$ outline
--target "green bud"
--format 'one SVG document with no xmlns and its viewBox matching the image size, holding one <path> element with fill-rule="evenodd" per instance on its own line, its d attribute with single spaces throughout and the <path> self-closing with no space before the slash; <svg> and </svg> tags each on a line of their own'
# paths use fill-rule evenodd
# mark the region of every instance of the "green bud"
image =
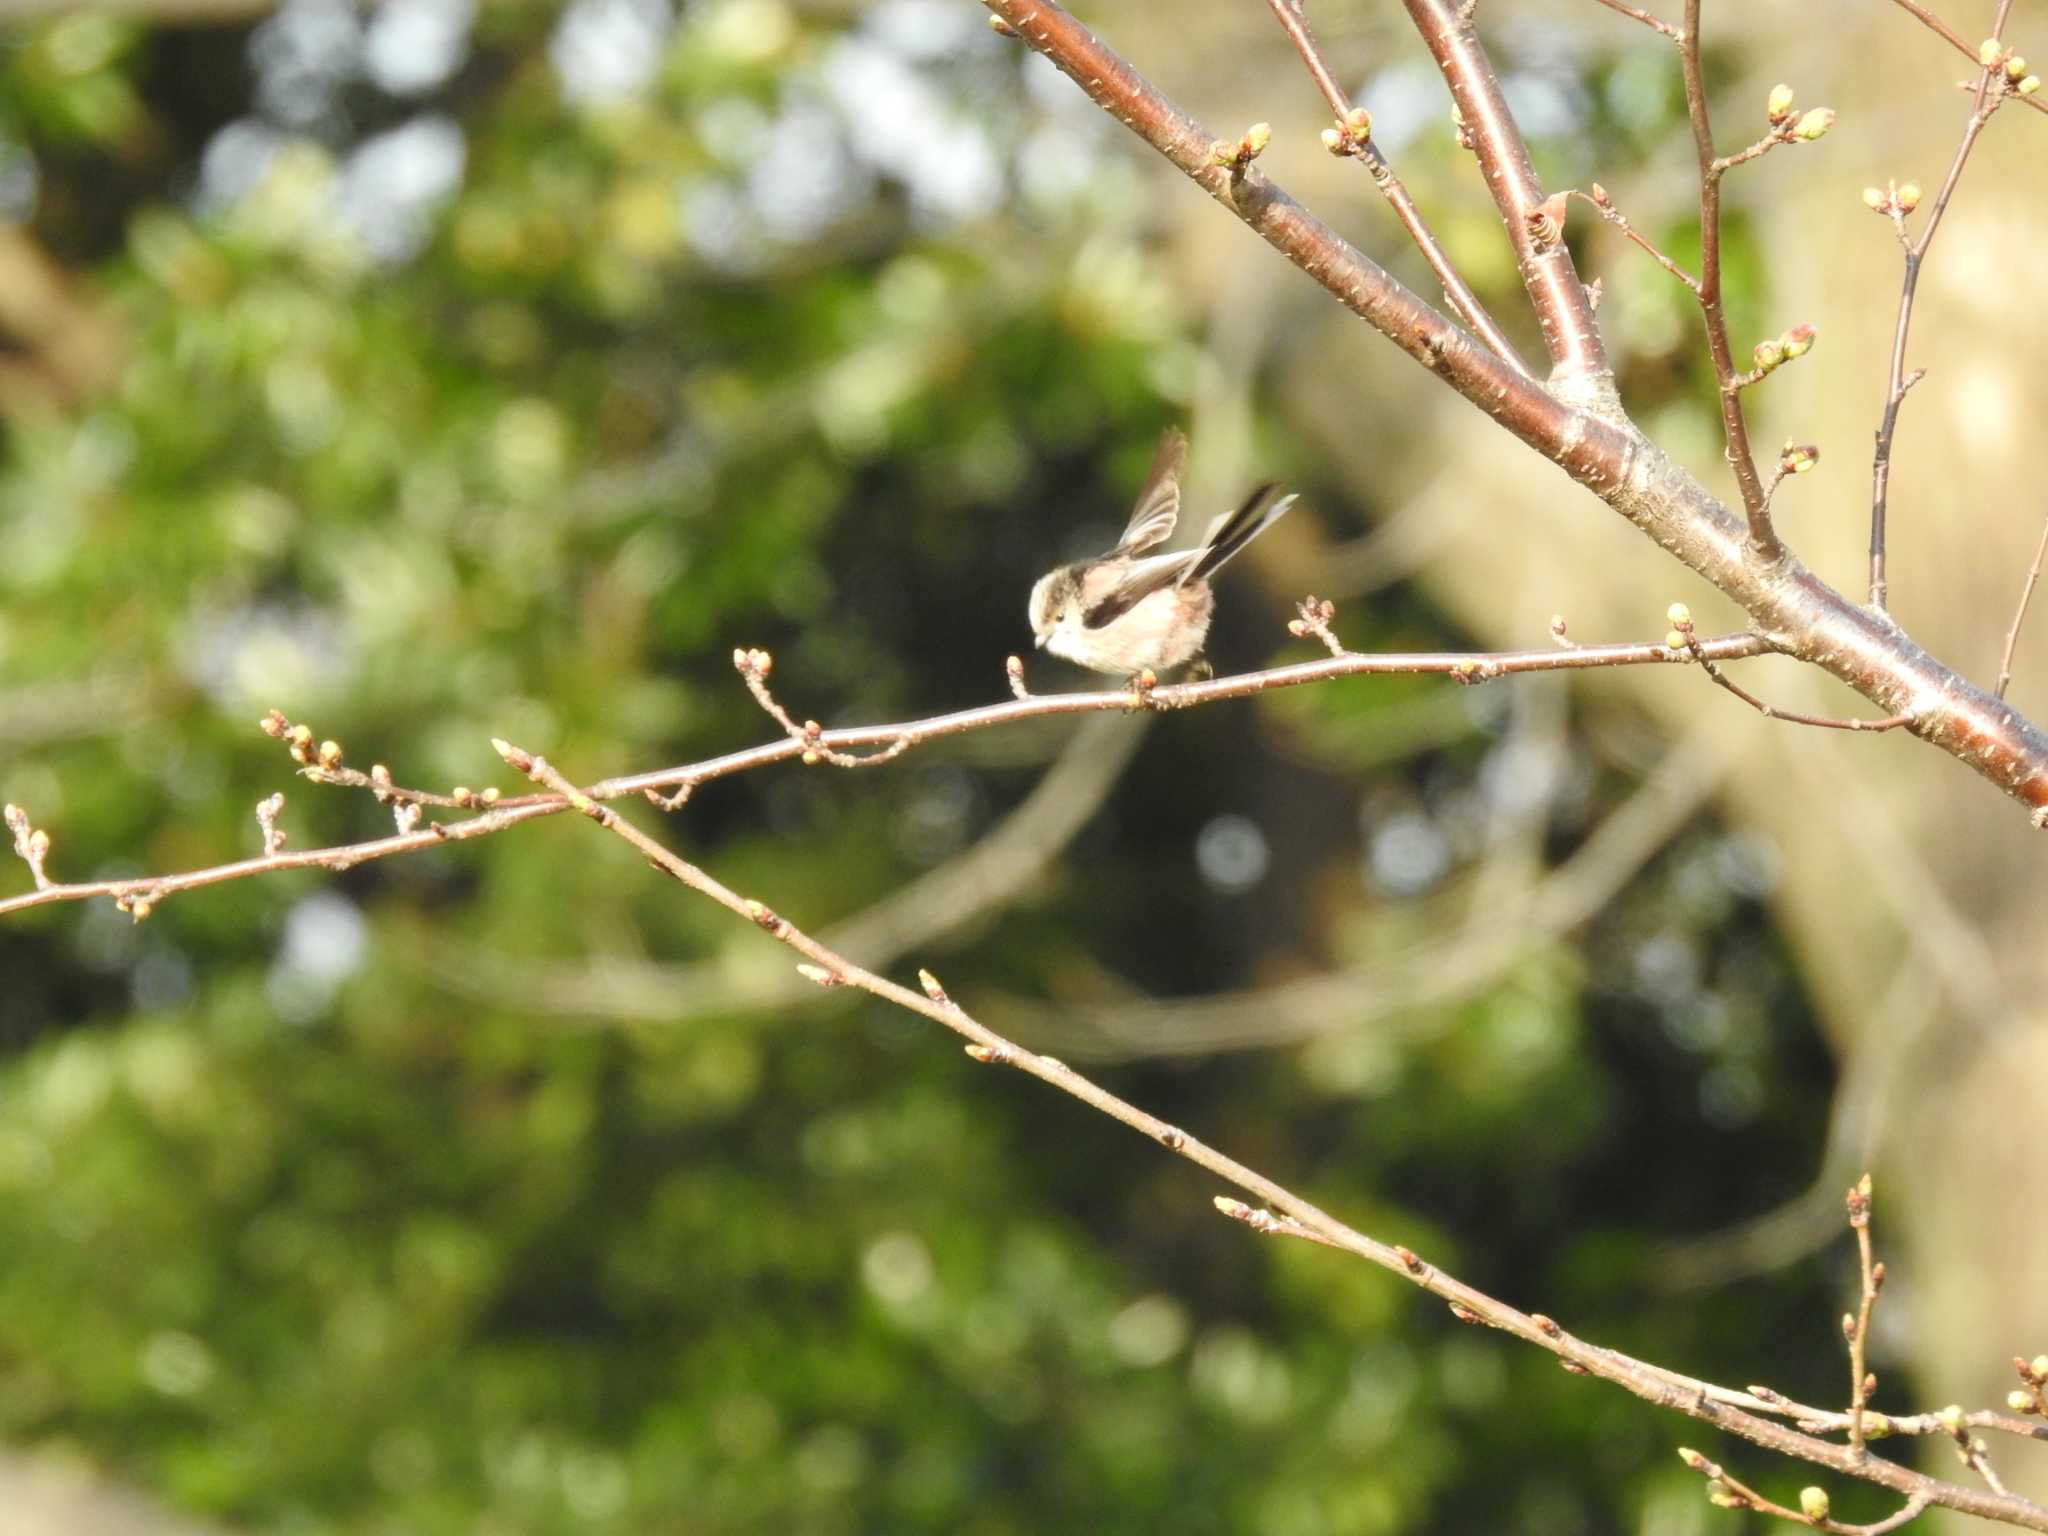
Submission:
<svg viewBox="0 0 2048 1536">
<path fill-rule="evenodd" d="M 1789 118 L 1794 100 L 1794 90 L 1788 85 L 1781 83 L 1772 87 L 1767 100 L 1767 115 L 1770 122 L 1775 124 L 1781 123 Z"/>
<path fill-rule="evenodd" d="M 1798 120 L 1792 131 L 1794 139 L 1804 142 L 1812 142 L 1825 135 L 1832 127 L 1836 119 L 1835 110 L 1826 108 L 1816 108 L 1804 113 Z"/>
<path fill-rule="evenodd" d="M 1816 1486 L 1809 1486 L 1802 1489 L 1799 1498 L 1801 1510 L 1810 1521 L 1823 1521 L 1828 1520 L 1831 1506 L 1829 1496 L 1824 1488 Z"/>
<path fill-rule="evenodd" d="M 1984 39 L 1980 44 L 1977 54 L 1980 64 L 1986 68 L 1995 66 L 2004 52 L 2004 48 L 2000 40 L 1994 37 Z"/>
</svg>

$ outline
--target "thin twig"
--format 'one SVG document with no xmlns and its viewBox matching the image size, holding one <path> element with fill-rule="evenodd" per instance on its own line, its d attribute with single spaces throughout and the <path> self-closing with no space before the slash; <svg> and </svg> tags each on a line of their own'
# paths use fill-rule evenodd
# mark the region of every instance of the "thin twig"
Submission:
<svg viewBox="0 0 2048 1536">
<path fill-rule="evenodd" d="M 1604 187 L 1595 182 L 1590 193 L 1572 190 L 1571 195 L 1591 204 L 1605 221 L 1615 226 L 1633 243 L 1648 254 L 1697 297 L 1699 290 L 1699 280 L 1670 257 L 1632 225 L 1612 202 Z"/>
<path fill-rule="evenodd" d="M 1995 696 L 2003 699 L 2010 681 L 2017 639 L 2028 610 L 2029 604 L 2043 565 L 2044 556 L 2048 556 L 2048 521 L 2044 521 L 2043 531 L 2024 584 L 2015 615 L 2006 635 L 1995 692 Z"/>
<path fill-rule="evenodd" d="M 1324 59 L 1308 27 L 1302 0 L 1268 0 L 1269 6 L 1294 45 L 1312 79 L 1330 107 L 1337 123 L 1332 150 L 1359 159 L 1437 278 L 1454 311 L 1474 333 L 1524 377 L 1532 377 L 1525 362 L 1450 259 L 1407 190 L 1370 134 L 1370 117 L 1359 121 L 1350 102 Z"/>
<path fill-rule="evenodd" d="M 823 725 L 812 719 L 799 725 L 776 700 L 766 684 L 772 665 L 772 654 L 758 649 L 736 649 L 733 654 L 734 667 L 757 702 L 799 747 L 801 759 L 806 765 L 821 762 L 848 769 L 871 767 L 891 761 L 910 746 L 908 737 L 897 737 L 875 752 L 866 754 L 841 753 L 825 744 Z"/>
<path fill-rule="evenodd" d="M 1643 10 L 1619 0 L 1599 0 L 1607 7 L 1647 26 L 1674 42 L 1682 42 L 1684 35 L 1680 29 Z"/>
<path fill-rule="evenodd" d="M 1905 244 L 1901 289 L 1890 356 L 1886 398 L 1874 448 L 1870 525 L 1868 594 L 1871 607 L 1883 610 L 1889 601 L 1886 562 L 1888 497 L 1893 444 L 1900 409 L 1909 390 L 1921 374 L 1907 375 L 1906 352 L 1921 266 L 1937 232 L 1976 141 L 1998 107 L 2013 97 L 2000 60 L 1981 64 L 1973 103 L 1952 161 L 1916 239 Z M 1991 37 L 2001 37 L 2012 0 L 2000 0 Z M 1910 3 L 1905 7 L 1933 26 L 1933 18 Z M 1977 49 L 1964 48 L 1976 60 Z"/>
<path fill-rule="evenodd" d="M 1700 273 L 1694 288 L 1702 312 L 1716 378 L 1728 460 L 1734 472 L 1748 523 L 1750 549 L 1761 561 L 1775 561 L 1782 553 L 1749 440 L 1746 420 L 1738 389 L 1722 294 L 1721 247 L 1721 179 L 1726 167 L 1714 153 L 1699 40 L 1701 0 L 1685 0 L 1683 32 L 1679 45 L 1684 88 L 1699 170 Z"/>
<path fill-rule="evenodd" d="M 1970 43 L 1945 22 L 1914 0 L 1894 0 L 1898 5 L 1912 15 L 1975 64 L 1981 65 L 1978 55 L 1978 45 Z M 2016 98 L 2024 105 L 2038 112 L 2048 112 L 2048 103 L 2036 94 Z M 2003 36 L 2003 12 L 1994 27 L 1993 36 Z"/>
<path fill-rule="evenodd" d="M 1865 1453 L 1865 1410 L 1873 1382 L 1867 1371 L 1867 1349 L 1872 1312 L 1883 1281 L 1883 1265 L 1874 1264 L 1869 1226 L 1872 1184 L 1867 1172 L 1847 1194 L 1846 1203 L 1849 1223 L 1857 1243 L 1860 1281 L 1859 1307 L 1857 1313 L 1844 1315 L 1843 1328 L 1849 1352 L 1851 1382 L 1849 1438 L 1851 1450 L 1860 1457 Z"/>
<path fill-rule="evenodd" d="M 1708 1479 L 1709 1497 L 1715 1504 L 1734 1509 L 1747 1509 L 1839 1536 L 1884 1536 L 1917 1518 L 1934 1501 L 1920 1493 L 1911 1494 L 1901 1508 L 1882 1520 L 1865 1525 L 1834 1521 L 1829 1512 L 1829 1502 L 1821 1489 L 1811 1488 L 1802 1493 L 1802 1508 L 1794 1509 L 1772 1500 L 1728 1473 L 1724 1467 L 1693 1450 L 1680 1448 L 1680 1459 Z"/>
<path fill-rule="evenodd" d="M 2048 1509 L 2025 1498 L 1947 1483 L 1883 1459 L 1851 1456 L 1850 1450 L 1716 1400 L 1663 1369 L 1576 1338 L 1549 1317 L 1524 1312 L 1456 1279 L 1405 1247 L 1381 1243 L 1336 1219 L 1265 1176 L 1109 1092 L 1055 1059 L 1032 1052 L 991 1030 L 955 1002 L 934 975 L 920 971 L 921 992 L 901 986 L 844 958 L 759 901 L 743 897 L 645 833 L 543 761 L 507 743 L 493 742 L 507 763 L 553 792 L 549 798 L 581 812 L 626 842 L 659 871 L 747 919 L 801 957 L 800 972 L 819 985 L 856 987 L 944 1026 L 967 1041 L 967 1055 L 983 1064 L 1013 1067 L 1105 1114 L 1261 1201 L 1272 1212 L 1272 1232 L 1307 1237 L 1378 1265 L 1446 1302 L 1458 1318 L 1500 1330 L 1554 1354 L 1568 1370 L 1614 1383 L 1642 1399 L 1692 1416 L 1765 1447 L 1893 1490 L 1922 1505 L 1933 1504 L 2048 1533 Z M 1843 1527 L 1850 1536 L 1868 1536 L 1861 1528 Z"/>
<path fill-rule="evenodd" d="M 1684 647 L 1691 652 L 1711 680 L 1768 718 L 1807 726 L 1856 732 L 1883 732 L 1911 725 L 1916 717 L 1909 713 L 1902 713 L 1873 720 L 1822 716 L 1787 710 L 1768 704 L 1729 678 L 1713 661 L 1697 648 L 1699 643 L 1691 637 L 1689 621 L 1674 621 L 1674 630 L 1683 637 Z"/>
</svg>

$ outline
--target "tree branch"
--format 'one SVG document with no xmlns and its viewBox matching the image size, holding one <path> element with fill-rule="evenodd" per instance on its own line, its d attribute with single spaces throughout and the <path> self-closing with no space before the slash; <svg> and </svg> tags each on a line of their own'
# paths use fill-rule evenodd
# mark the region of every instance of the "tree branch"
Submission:
<svg viewBox="0 0 2048 1536">
<path fill-rule="evenodd" d="M 1722 162 L 1715 153 L 1707 104 L 1699 37 L 1701 0 L 1686 0 L 1679 46 L 1685 95 L 1699 170 L 1700 275 L 1693 288 L 1705 321 L 1709 349 L 1718 385 L 1718 400 L 1726 442 L 1726 458 L 1733 469 L 1747 517 L 1750 547 L 1761 561 L 1773 561 L 1782 553 L 1750 443 L 1731 350 L 1722 295 L 1720 191 L 1721 177 L 1734 161 Z"/>
<path fill-rule="evenodd" d="M 1631 425 L 1571 404 L 1521 379 L 1509 366 L 1303 209 L 1254 165 L 1236 177 L 1213 160 L 1216 140 L 1052 0 L 982 0 L 983 4 L 1111 113 L 1342 302 L 1494 420 L 1550 459 L 1741 606 L 1776 650 L 1820 666 L 1890 714 L 1911 714 L 1913 734 L 1947 752 L 2048 819 L 2048 734 L 1929 654 L 1888 618 L 1853 603 L 1785 553 L 1772 564 L 1746 556 L 1747 526 Z"/>
<path fill-rule="evenodd" d="M 920 972 L 921 991 L 913 991 L 852 963 L 759 901 L 745 898 L 643 832 L 587 791 L 578 789 L 545 761 L 506 743 L 493 743 L 508 763 L 552 792 L 549 798 L 583 813 L 631 846 L 658 871 L 744 917 L 801 957 L 800 972 L 821 986 L 853 986 L 931 1020 L 966 1039 L 968 1056 L 980 1063 L 1013 1067 L 1075 1098 L 1265 1203 L 1273 1215 L 1261 1221 L 1226 1205 L 1224 1213 L 1274 1235 L 1301 1236 L 1376 1264 L 1446 1302 L 1455 1317 L 1495 1328 L 1553 1354 L 1569 1371 L 1614 1383 L 1646 1401 L 1686 1414 L 1769 1449 L 1898 1492 L 1910 1502 L 1930 1504 L 2048 1533 L 2048 1508 L 2021 1497 L 1948 1483 L 1777 1423 L 1730 1401 L 1744 1397 L 1574 1337 L 1548 1316 L 1523 1312 L 1443 1272 L 1406 1247 L 1382 1243 L 1345 1224 L 1251 1168 L 1120 1098 L 1055 1059 L 1027 1050 L 985 1026 L 954 1002 L 930 971 Z"/>
<path fill-rule="evenodd" d="M 2014 617 L 2007 633 L 2001 658 L 1995 696 L 2003 699 L 2010 682 L 2018 637 L 2043 565 L 2044 557 L 2048 557 L 2048 520 L 2044 520 L 2043 530 L 2025 580 Z"/>
<path fill-rule="evenodd" d="M 1492 65 L 1470 22 L 1470 6 L 1457 0 L 1405 0 L 1407 10 L 1449 86 L 1461 135 L 1473 147 L 1516 254 L 1518 268 L 1553 362 L 1553 383 L 1592 390 L 1612 401 L 1611 375 L 1587 290 L 1577 273 L 1568 249 L 1545 214 L 1546 197 Z"/>
<path fill-rule="evenodd" d="M 1922 375 L 1906 373 L 1906 349 L 1921 267 L 1976 141 L 1993 114 L 2013 89 L 2002 68 L 2006 55 L 1996 54 L 1981 64 L 1975 98 L 1957 149 L 1917 239 L 1908 241 L 1904 235 L 1904 215 L 1911 210 L 1900 205 L 1894 193 L 1882 209 L 1894 218 L 1905 253 L 1900 297 L 1890 357 L 1886 401 L 1876 436 L 1873 464 L 1869 551 L 1869 601 L 1874 608 L 1886 608 L 1888 595 L 1886 556 L 1888 497 L 1892 450 L 1898 415 L 1907 393 Z M 2011 0 L 2001 0 L 1993 30 L 1994 40 L 2003 32 Z"/>
<path fill-rule="evenodd" d="M 1333 152 L 1359 159 L 1438 279 L 1452 308 L 1471 330 L 1524 377 L 1533 377 L 1513 346 L 1449 258 L 1403 184 L 1371 136 L 1370 116 L 1351 104 L 1320 53 L 1306 22 L 1303 0 L 1268 0 L 1269 6 L 1295 46 L 1311 78 L 1332 110 L 1337 126 L 1325 132 L 1324 141 Z"/>
<path fill-rule="evenodd" d="M 583 792 L 600 801 L 643 793 L 674 810 L 702 783 L 790 759 L 837 767 L 855 748 L 880 746 L 890 757 L 929 741 L 1034 718 L 1140 709 L 1178 709 L 1350 676 L 1430 673 L 1472 684 L 1521 673 L 1634 665 L 1691 664 L 1695 658 L 1686 649 L 1651 643 L 1487 653 L 1352 653 L 1230 677 L 1132 690 L 1020 696 L 1012 701 L 898 724 L 813 731 L 808 721 L 770 743 L 688 765 L 607 779 Z M 397 787 L 380 765 L 366 774 L 343 766 L 341 745 L 326 741 L 314 752 L 310 727 L 291 725 L 273 710 L 262 728 L 290 745 L 302 775 L 318 782 L 371 789 L 382 801 L 397 802 L 401 831 L 395 836 L 292 853 L 278 846 L 258 857 L 178 874 L 65 884 L 50 879 L 44 866 L 52 847 L 48 832 L 33 828 L 21 807 L 6 806 L 6 825 L 37 883 L 34 891 L 0 901 L 0 917 L 36 906 L 108 896 L 141 919 L 167 895 L 250 876 L 310 867 L 339 873 L 369 861 L 496 832 L 568 808 L 554 795 L 499 798 L 495 790 L 442 795 Z M 1755 635 L 1731 635 L 1700 642 L 1701 653 L 1721 661 L 1764 654 L 1771 646 Z M 416 826 L 421 806 L 484 810 L 472 818 Z M 740 651 L 740 670 L 766 676 L 773 663 L 767 652 Z M 853 756 L 847 766 L 862 766 L 874 759 Z"/>
</svg>

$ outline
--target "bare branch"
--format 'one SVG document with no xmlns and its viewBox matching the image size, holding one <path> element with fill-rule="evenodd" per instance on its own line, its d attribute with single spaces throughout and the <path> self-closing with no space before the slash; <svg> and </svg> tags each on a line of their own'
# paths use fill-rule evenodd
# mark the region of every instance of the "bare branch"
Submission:
<svg viewBox="0 0 2048 1536">
<path fill-rule="evenodd" d="M 766 683 L 773 663 L 770 653 L 757 649 L 736 649 L 732 655 L 735 668 L 758 703 L 798 746 L 802 760 L 806 765 L 824 762 L 840 768 L 855 769 L 879 765 L 892 760 L 911 745 L 909 737 L 901 736 L 889 741 L 878 751 L 867 754 L 851 754 L 835 750 L 825 743 L 823 726 L 815 720 L 807 720 L 799 725 L 774 698 Z"/>
<path fill-rule="evenodd" d="M 1786 710 L 1770 705 L 1729 678 L 1711 659 L 1698 650 L 1690 617 L 1682 615 L 1682 605 L 1674 605 L 1672 615 L 1673 633 L 1684 648 L 1691 652 L 1711 680 L 1768 718 L 1815 727 L 1856 732 L 1883 732 L 1911 725 L 1914 718 L 1909 712 L 1874 720 L 1821 716 Z"/>
<path fill-rule="evenodd" d="M 1676 27 L 1643 10 L 1619 0 L 1599 0 L 1607 7 L 1647 26 L 1674 42 L 1682 42 L 1684 34 Z"/>
<path fill-rule="evenodd" d="M 586 792 L 600 800 L 675 789 L 670 810 L 706 781 L 811 754 L 849 756 L 856 765 L 875 760 L 847 750 L 879 746 L 891 757 L 927 741 L 1040 717 L 1128 710 L 1135 707 L 1172 710 L 1354 675 L 1433 673 L 1471 684 L 1525 672 L 1691 662 L 1688 653 L 1648 643 L 1491 653 L 1350 653 L 1249 674 L 1129 691 L 1026 695 L 1008 702 L 893 725 L 854 727 L 813 733 L 801 726 L 775 742 L 678 767 L 606 779 Z M 338 873 L 376 859 L 488 834 L 567 808 L 546 794 L 500 798 L 495 788 L 449 796 L 400 789 L 378 768 L 367 775 L 314 761 L 301 771 L 316 782 L 371 788 L 380 798 L 406 798 L 415 811 L 420 800 L 484 813 L 345 846 L 288 851 L 168 876 L 61 884 L 44 879 L 33 892 L 0 901 L 0 916 L 39 905 L 109 896 L 152 903 L 168 894 L 261 874 L 314 867 Z M 1704 653 L 1720 661 L 1760 655 L 1772 647 L 1756 635 L 1729 635 L 1701 642 Z M 273 710 L 263 727 L 274 735 L 281 724 L 299 762 L 298 732 Z M 17 843 L 48 852 L 45 832 L 16 831 Z M 27 813 L 9 807 L 8 827 L 28 828 Z"/>
<path fill-rule="evenodd" d="M 2018 636 L 2027 613 L 2031 598 L 2042 568 L 2044 556 L 2048 556 L 2048 521 L 2044 521 L 2043 531 L 2025 581 L 2014 618 L 2008 630 L 2001 659 L 1995 696 L 2003 699 L 2009 684 Z"/>
<path fill-rule="evenodd" d="M 1894 0 L 1898 5 L 1919 20 L 1937 35 L 1974 63 L 1981 65 L 1979 46 L 1969 42 L 1941 19 L 1915 0 Z M 2039 112 L 2048 112 L 2048 103 L 2032 93 L 2017 97 L 2023 104 Z M 2007 8 L 2002 7 L 1992 33 L 1994 37 L 2002 36 Z"/>
<path fill-rule="evenodd" d="M 1298 51 L 1311 78 L 1331 108 L 1337 127 L 1324 133 L 1324 141 L 1331 151 L 1359 159 L 1437 278 L 1453 310 L 1474 333 L 1524 377 L 1531 377 L 1527 366 L 1449 258 L 1403 184 L 1371 136 L 1370 116 L 1350 102 L 1319 51 L 1306 22 L 1303 0 L 1268 0 L 1270 7 Z"/>
<path fill-rule="evenodd" d="M 2011 52 L 1994 46 L 2004 29 L 2012 0 L 2000 0 L 1987 55 L 1961 45 L 1981 65 L 1972 106 L 1948 170 L 1916 240 L 1905 241 L 1899 215 L 1894 215 L 1904 246 L 1904 267 L 1890 359 L 1886 401 L 1877 433 L 1873 461 L 1869 551 L 1869 602 L 1874 608 L 1885 609 L 1888 597 L 1886 557 L 1888 498 L 1892 451 L 1899 412 L 1908 391 L 1923 375 L 1906 371 L 1906 351 L 1921 266 L 1937 232 L 1977 139 L 2000 105 L 2017 97 L 2017 82 L 2009 79 L 2005 67 Z M 1906 8 L 1939 31 L 1946 31 L 1918 6 L 1906 4 Z"/>
<path fill-rule="evenodd" d="M 1404 0 L 1408 11 L 1450 89 L 1461 136 L 1474 148 L 1516 254 L 1518 267 L 1552 359 L 1554 380 L 1609 379 L 1610 372 L 1589 295 L 1561 238 L 1546 238 L 1543 211 L 1547 198 L 1489 59 L 1471 23 L 1470 7 L 1456 0 Z"/>
<path fill-rule="evenodd" d="M 1554 462 L 1737 603 L 1777 650 L 1821 667 L 1890 714 L 1912 713 L 1913 734 L 1949 753 L 2031 808 L 2048 807 L 2048 734 L 1915 644 L 1895 623 L 1844 597 L 1786 553 L 1773 564 L 1760 563 L 1747 553 L 1747 526 L 1620 416 L 1610 394 L 1603 403 L 1597 386 L 1579 391 L 1587 406 L 1576 410 L 1563 391 L 1539 390 L 1293 201 L 1255 166 L 1236 180 L 1212 162 L 1214 138 L 1052 0 L 981 0 L 1025 41 L 1068 75 L 1092 100 L 1137 134 L 1287 258 L 1492 419 Z"/>
<path fill-rule="evenodd" d="M 1701 0 L 1686 0 L 1682 36 L 1679 41 L 1684 88 L 1699 170 L 1700 273 L 1694 288 L 1705 322 L 1710 353 L 1719 385 L 1718 396 L 1729 462 L 1735 475 L 1747 518 L 1749 547 L 1759 559 L 1768 562 L 1779 558 L 1783 550 L 1773 528 L 1768 503 L 1749 441 L 1746 420 L 1739 396 L 1722 295 L 1720 192 L 1721 179 L 1730 166 L 1763 150 L 1755 146 L 1736 160 L 1722 161 L 1715 155 L 1707 101 L 1699 38 Z"/>
<path fill-rule="evenodd" d="M 1604 187 L 1595 182 L 1587 194 L 1575 190 L 1570 194 L 1588 202 L 1599 212 L 1604 220 L 1618 228 L 1633 243 L 1648 254 L 1697 297 L 1699 290 L 1699 281 L 1635 228 L 1629 220 L 1621 214 Z"/>
<path fill-rule="evenodd" d="M 1272 1215 L 1263 1222 L 1227 1209 L 1226 1213 L 1278 1235 L 1304 1237 L 1374 1263 L 1446 1302 L 1459 1319 L 1501 1330 L 1553 1354 L 1567 1370 L 1617 1384 L 1644 1400 L 1687 1414 L 1767 1448 L 1893 1490 L 1920 1507 L 1935 1505 L 2048 1533 L 2048 1508 L 2021 1497 L 1951 1484 L 1784 1426 L 1715 1397 L 1700 1384 L 1620 1353 L 1577 1339 L 1548 1316 L 1526 1313 L 1450 1276 L 1405 1247 L 1385 1244 L 1353 1229 L 1254 1170 L 1104 1089 L 1055 1059 L 1029 1051 L 990 1029 L 957 1004 L 930 971 L 921 971 L 919 992 L 894 983 L 845 959 L 760 901 L 747 899 L 644 833 L 587 790 L 580 790 L 544 761 L 504 742 L 493 743 L 508 763 L 552 792 L 551 798 L 580 812 L 626 842 L 656 869 L 745 918 L 801 957 L 803 974 L 822 985 L 853 986 L 934 1021 L 967 1040 L 966 1053 L 978 1063 L 1016 1068 L 1114 1119 L 1263 1202 Z M 1867 1536 L 1866 1527 L 1829 1527 L 1853 1536 Z"/>
<path fill-rule="evenodd" d="M 1847 1214 L 1858 1248 L 1860 1283 L 1858 1312 L 1844 1315 L 1843 1329 L 1849 1352 L 1851 1381 L 1849 1443 L 1853 1451 L 1862 1455 L 1865 1444 L 1865 1407 L 1876 1383 L 1866 1370 L 1869 1329 L 1876 1298 L 1884 1279 L 1884 1265 L 1874 1263 L 1869 1227 L 1872 1185 L 1867 1172 L 1847 1194 Z"/>
</svg>

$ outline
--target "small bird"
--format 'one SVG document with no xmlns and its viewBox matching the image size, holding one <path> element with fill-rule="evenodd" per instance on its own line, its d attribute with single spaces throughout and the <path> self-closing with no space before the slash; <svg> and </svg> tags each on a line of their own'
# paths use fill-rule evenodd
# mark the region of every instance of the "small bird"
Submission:
<svg viewBox="0 0 2048 1536">
<path fill-rule="evenodd" d="M 1118 545 L 1102 556 L 1056 568 L 1034 584 L 1028 614 L 1039 648 L 1095 671 L 1132 677 L 1180 666 L 1199 657 L 1208 632 L 1214 602 L 1209 577 L 1289 509 L 1296 496 L 1274 498 L 1275 484 L 1260 485 L 1237 510 L 1215 518 L 1197 548 L 1152 556 L 1145 553 L 1168 540 L 1176 527 L 1187 439 L 1171 427 L 1163 435 L 1151 469 Z"/>
</svg>

